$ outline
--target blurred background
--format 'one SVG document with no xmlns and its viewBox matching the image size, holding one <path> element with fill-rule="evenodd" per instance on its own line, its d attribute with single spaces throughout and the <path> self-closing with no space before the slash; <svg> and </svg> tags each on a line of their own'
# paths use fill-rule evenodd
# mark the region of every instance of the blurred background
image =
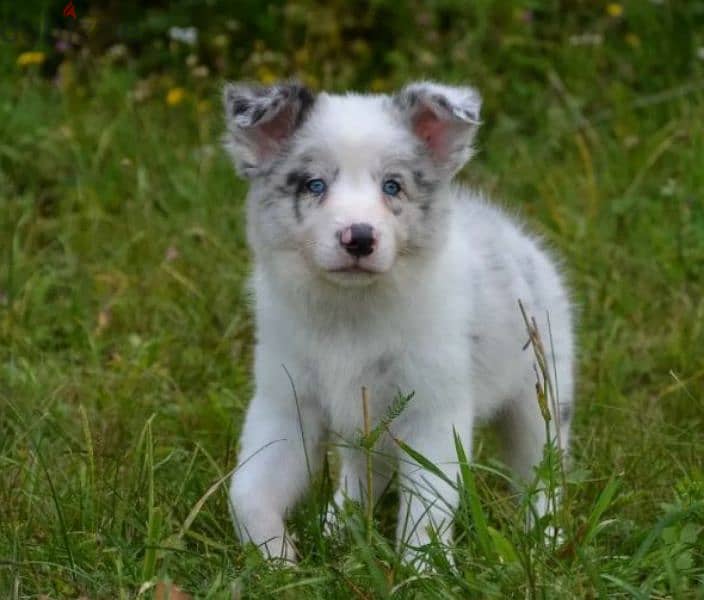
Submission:
<svg viewBox="0 0 704 600">
<path fill-rule="evenodd" d="M 392 2 L 384 0 L 314 2 L 310 0 L 262 2 L 242 0 L 234 4 L 223 0 L 158 2 L 75 2 L 3 2 L 1 28 L 6 69 L 12 62 L 52 82 L 65 93 L 84 94 L 97 69 L 111 67 L 131 74 L 136 102 L 177 89 L 184 93 L 171 95 L 172 106 L 186 97 L 193 101 L 208 99 L 222 78 L 244 78 L 269 83 L 283 77 L 296 77 L 315 88 L 387 91 L 414 77 L 431 77 L 474 82 L 482 89 L 490 115 L 501 106 L 502 120 L 487 120 L 487 126 L 518 127 L 526 135 L 548 119 L 553 127 L 580 125 L 578 115 L 606 118 L 614 105 L 623 106 L 623 96 L 648 96 L 702 76 L 704 4 L 697 1 L 646 0 L 620 3 L 562 0 L 493 2 L 485 0 L 470 2 L 450 0 Z M 564 104 L 572 104 L 571 118 L 564 115 Z"/>
<path fill-rule="evenodd" d="M 250 374 L 253 331 L 245 282 L 249 269 L 242 208 L 246 187 L 235 176 L 219 144 L 223 129 L 220 92 L 225 79 L 270 82 L 294 77 L 316 89 L 390 92 L 412 79 L 427 78 L 474 85 L 485 98 L 476 159 L 459 176 L 523 218 L 561 257 L 579 315 L 579 384 L 570 497 L 575 531 L 607 506 L 600 495 L 610 477 L 618 478 L 620 493 L 610 498 L 608 527 L 559 565 L 511 531 L 512 499 L 496 479 L 482 471 L 478 485 L 492 525 L 506 536 L 526 560 L 512 570 L 468 569 L 464 583 L 449 578 L 436 583 L 446 593 L 469 582 L 500 595 L 542 589 L 559 597 L 592 597 L 632 588 L 643 596 L 676 597 L 703 585 L 704 325 L 704 1 L 484 0 L 333 0 L 120 2 L 3 1 L 0 6 L 0 595 L 128 597 L 154 577 L 174 577 L 190 590 L 229 590 L 231 580 L 266 594 L 297 579 L 295 575 L 271 571 L 234 541 L 222 485 L 203 501 L 204 492 L 234 466 L 240 422 L 252 390 Z M 321 596 L 350 593 L 339 573 L 376 598 L 392 592 L 395 574 L 355 568 L 349 544 L 320 551 L 303 522 L 294 528 L 309 559 L 310 588 Z M 494 456 L 491 436 L 479 436 L 477 461 Z M 661 536 L 663 517 L 681 528 Z"/>
</svg>

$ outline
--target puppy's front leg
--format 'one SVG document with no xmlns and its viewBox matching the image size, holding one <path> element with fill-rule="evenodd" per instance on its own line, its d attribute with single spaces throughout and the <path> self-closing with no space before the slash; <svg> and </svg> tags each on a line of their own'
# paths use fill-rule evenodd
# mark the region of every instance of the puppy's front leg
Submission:
<svg viewBox="0 0 704 600">
<path fill-rule="evenodd" d="M 320 423 L 314 411 L 304 404 L 300 406 L 300 418 L 289 380 L 281 368 L 267 375 L 264 381 L 257 379 L 257 392 L 249 407 L 241 438 L 240 463 L 233 475 L 230 490 L 230 498 L 236 532 L 242 541 L 252 541 L 269 557 L 295 561 L 295 551 L 285 532 L 284 517 L 309 484 L 309 471 L 317 468 L 319 464 Z"/>
<path fill-rule="evenodd" d="M 347 499 L 348 500 L 367 507 L 370 500 L 373 507 L 383 492 L 387 489 L 393 473 L 393 467 L 389 457 L 384 455 L 384 450 L 374 451 L 371 463 L 371 480 L 372 488 L 371 492 L 367 489 L 368 481 L 368 467 L 367 456 L 362 448 L 352 447 L 343 447 L 339 449 L 341 462 L 338 487 L 334 495 L 334 499 L 328 507 L 326 522 L 326 529 L 328 534 L 332 534 L 340 525 L 338 517 Z"/>
<path fill-rule="evenodd" d="M 421 547 L 429 543 L 435 535 L 444 546 L 450 545 L 452 537 L 452 525 L 459 500 L 457 485 L 459 468 L 453 430 L 457 431 L 467 454 L 471 452 L 471 441 L 472 421 L 470 411 L 465 407 L 450 413 L 436 409 L 432 411 L 417 411 L 408 422 L 402 435 L 404 442 L 435 465 L 444 474 L 443 478 L 420 465 L 410 456 L 400 449 L 399 481 L 400 491 L 400 509 L 397 530 L 397 543 L 406 561 L 412 562 L 422 554 Z"/>
</svg>

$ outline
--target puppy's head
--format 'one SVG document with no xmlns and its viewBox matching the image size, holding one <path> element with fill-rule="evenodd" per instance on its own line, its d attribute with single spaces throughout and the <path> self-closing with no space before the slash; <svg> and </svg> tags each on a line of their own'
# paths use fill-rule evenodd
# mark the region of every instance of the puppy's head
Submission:
<svg viewBox="0 0 704 600">
<path fill-rule="evenodd" d="M 472 143 L 479 121 L 480 96 L 473 89 L 422 82 L 409 85 L 393 96 L 348 94 L 343 96 L 321 93 L 316 96 L 298 84 L 283 84 L 267 87 L 228 83 L 223 93 L 227 128 L 225 144 L 239 173 L 250 181 L 248 224 L 250 241 L 259 258 L 283 252 L 293 255 L 297 265 L 312 274 L 341 285 L 367 285 L 389 272 L 405 257 L 431 252 L 443 239 L 447 229 L 450 195 L 443 192 L 450 180 L 472 155 Z"/>
</svg>

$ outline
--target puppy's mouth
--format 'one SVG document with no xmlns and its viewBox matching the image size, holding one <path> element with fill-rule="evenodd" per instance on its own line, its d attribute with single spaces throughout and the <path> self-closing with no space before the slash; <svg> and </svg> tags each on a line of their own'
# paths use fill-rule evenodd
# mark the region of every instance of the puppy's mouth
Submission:
<svg viewBox="0 0 704 600">
<path fill-rule="evenodd" d="M 356 262 L 352 264 L 325 269 L 322 273 L 324 278 L 335 284 L 345 286 L 361 286 L 368 285 L 377 280 L 383 274 L 383 270 Z"/>
<path fill-rule="evenodd" d="M 358 264 L 354 265 L 331 269 L 327 271 L 331 273 L 352 274 L 377 274 L 380 272 L 378 270 L 371 268 L 362 266 Z"/>
</svg>

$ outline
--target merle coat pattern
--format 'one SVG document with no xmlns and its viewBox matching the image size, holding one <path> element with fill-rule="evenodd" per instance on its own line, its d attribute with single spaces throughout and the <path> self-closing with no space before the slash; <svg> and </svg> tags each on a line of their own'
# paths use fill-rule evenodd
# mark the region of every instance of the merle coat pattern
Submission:
<svg viewBox="0 0 704 600">
<path fill-rule="evenodd" d="M 480 95 L 471 88 L 422 82 L 411 84 L 394 95 L 314 94 L 296 83 L 263 87 L 228 83 L 224 93 L 227 128 L 225 144 L 240 175 L 248 180 L 247 233 L 255 261 L 251 283 L 254 292 L 257 335 L 254 372 L 257 387 L 243 425 L 239 465 L 232 478 L 230 497 L 238 535 L 257 544 L 268 555 L 294 561 L 297 551 L 285 532 L 285 516 L 307 488 L 310 470 L 318 467 L 327 442 L 342 445 L 339 485 L 333 502 L 367 501 L 364 455 L 352 446 L 362 427 L 361 387 L 368 387 L 372 422 L 382 417 L 399 393 L 415 393 L 402 414 L 390 424 L 391 433 L 437 464 L 453 482 L 458 472 L 453 429 L 470 452 L 473 426 L 479 420 L 496 419 L 505 444 L 505 459 L 521 480 L 529 480 L 547 439 L 535 396 L 532 353 L 524 348 L 527 334 L 516 302 L 520 299 L 545 333 L 549 314 L 562 418 L 559 445 L 567 450 L 573 389 L 573 342 L 571 309 L 566 289 L 552 259 L 533 236 L 476 193 L 452 182 L 455 174 L 470 159 L 480 112 Z M 400 499 L 397 539 L 400 550 L 410 561 L 435 530 L 441 541 L 449 543 L 457 490 L 401 454 L 391 435 L 384 435 L 377 444 L 373 472 L 373 496 L 383 490 L 395 469 L 399 473 Z M 540 514 L 548 507 L 541 497 L 535 505 Z"/>
</svg>

